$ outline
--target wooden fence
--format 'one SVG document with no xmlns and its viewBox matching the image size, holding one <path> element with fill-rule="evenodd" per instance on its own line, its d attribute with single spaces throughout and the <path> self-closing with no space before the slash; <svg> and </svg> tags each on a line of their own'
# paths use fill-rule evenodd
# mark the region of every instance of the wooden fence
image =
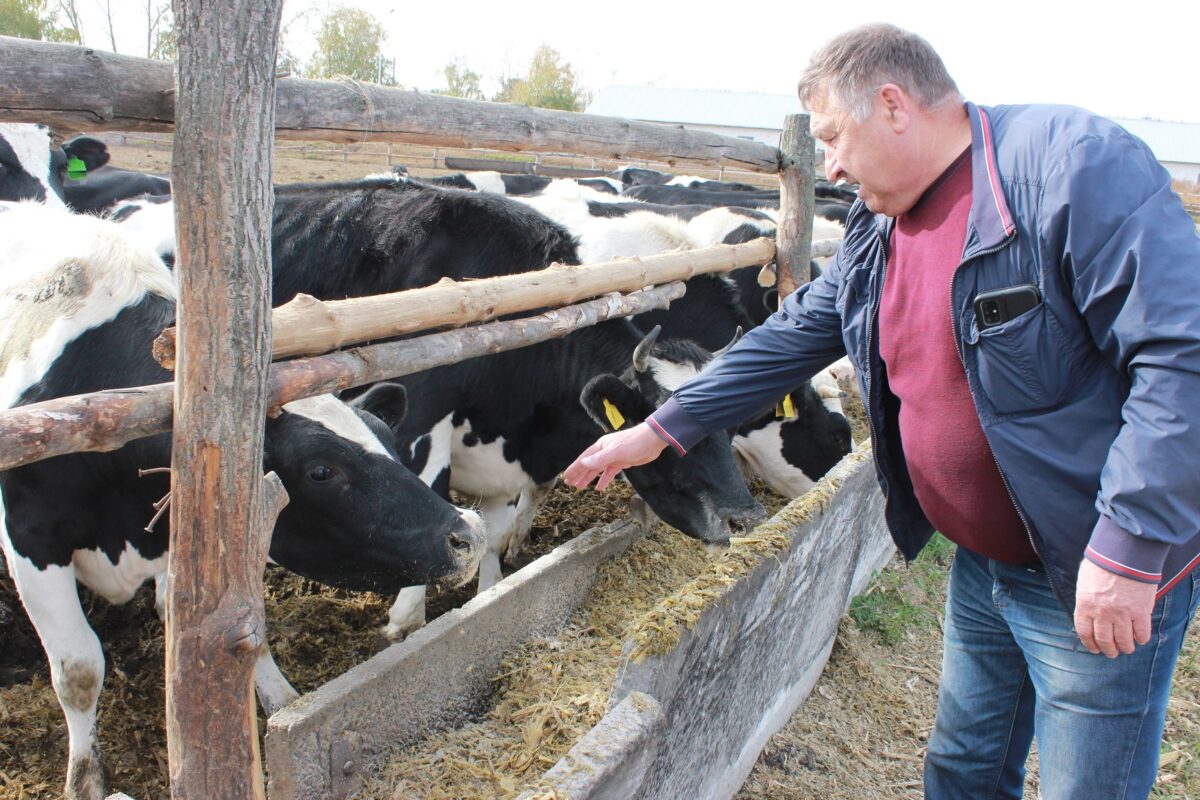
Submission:
<svg viewBox="0 0 1200 800">
<path fill-rule="evenodd" d="M 420 144 L 437 148 L 484 148 L 508 152 L 569 152 L 596 159 L 706 165 L 780 176 L 783 205 L 775 250 L 781 296 L 806 279 L 811 245 L 813 147 L 804 115 L 786 119 L 783 150 L 743 139 L 628 120 L 429 95 L 349 81 L 314 81 L 271 77 L 280 10 L 278 1 L 247 5 L 239 0 L 175 0 L 180 37 L 179 66 L 79 47 L 0 37 L 0 112 L 7 120 L 46 123 L 61 134 L 106 131 L 172 132 L 179 114 L 172 169 L 180 218 L 193 214 L 178 228 L 181 341 L 199 343 L 183 350 L 175 390 L 156 390 L 159 398 L 174 398 L 172 538 L 168 578 L 168 739 L 172 797 L 262 797 L 264 793 L 251 686 L 253 655 L 264 639 L 261 581 L 266 537 L 284 498 L 278 480 L 259 480 L 254 449 L 261 451 L 263 416 L 270 401 L 266 371 L 248 377 L 236 365 L 266 363 L 271 328 L 264 291 L 269 282 L 269 187 L 270 151 L 262 137 L 273 127 L 277 139 L 346 144 L 372 142 Z M 243 235 L 235 234 L 233 217 L 215 210 L 245 207 Z M 221 53 L 237 53 L 248 69 L 231 71 L 220 60 Z M 74 420 L 73 435 L 86 437 L 96 420 Z M 236 406 L 210 402 L 215 396 L 247 398 Z M 32 453 L 40 446 L 36 433 L 22 441 Z M 0 428 L 21 412 L 5 412 Z"/>
</svg>

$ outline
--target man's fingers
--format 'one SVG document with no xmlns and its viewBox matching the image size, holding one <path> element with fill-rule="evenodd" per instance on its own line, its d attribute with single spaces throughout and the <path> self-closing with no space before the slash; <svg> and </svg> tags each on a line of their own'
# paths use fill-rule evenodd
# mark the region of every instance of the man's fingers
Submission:
<svg viewBox="0 0 1200 800">
<path fill-rule="evenodd" d="M 1133 623 L 1131 619 L 1126 618 L 1116 621 L 1112 628 L 1113 639 L 1116 649 L 1123 654 L 1130 654 L 1134 652 L 1135 646 L 1133 632 Z"/>
<path fill-rule="evenodd" d="M 1149 642 L 1152 634 L 1151 615 L 1147 614 L 1143 615 L 1139 614 L 1135 614 L 1132 623 L 1133 637 L 1138 645 L 1143 645 Z"/>
<path fill-rule="evenodd" d="M 607 466 L 604 470 L 596 486 L 596 490 L 603 491 L 621 471 L 620 467 L 614 466 Z"/>
<path fill-rule="evenodd" d="M 1094 634 L 1094 627 L 1092 617 L 1078 612 L 1075 617 L 1075 628 L 1078 636 L 1085 647 L 1088 651 L 1094 654 L 1100 654 L 1100 648 L 1096 641 Z"/>
</svg>

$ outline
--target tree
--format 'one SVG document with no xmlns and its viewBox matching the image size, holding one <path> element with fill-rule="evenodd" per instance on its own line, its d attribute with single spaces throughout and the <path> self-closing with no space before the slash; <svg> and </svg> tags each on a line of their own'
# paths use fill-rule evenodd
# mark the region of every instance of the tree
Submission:
<svg viewBox="0 0 1200 800">
<path fill-rule="evenodd" d="M 171 3 L 160 0 L 146 0 L 146 57 L 161 60 L 174 60 L 176 53 L 176 35 Z"/>
<path fill-rule="evenodd" d="M 562 61 L 562 55 L 544 43 L 536 51 L 525 77 L 506 85 L 502 79 L 501 94 L 496 99 L 525 104 L 529 106 L 567 110 L 581 110 L 585 101 L 584 92 L 570 64 Z"/>
<path fill-rule="evenodd" d="M 446 79 L 446 88 L 433 90 L 433 93 L 469 99 L 482 100 L 484 95 L 480 87 L 481 74 L 471 70 L 463 63 L 456 59 L 442 68 Z"/>
<path fill-rule="evenodd" d="M 341 75 L 363 81 L 376 82 L 382 55 L 382 45 L 386 37 L 381 24 L 371 15 L 361 10 L 343 7 L 338 7 L 325 16 L 321 23 L 317 37 L 318 48 L 311 60 L 306 71 L 307 77 L 320 79 Z"/>
<path fill-rule="evenodd" d="M 68 27 L 58 27 L 58 6 L 52 7 L 48 0 L 0 0 L 0 34 L 28 39 L 61 42 L 79 42 L 78 30 Z"/>
</svg>

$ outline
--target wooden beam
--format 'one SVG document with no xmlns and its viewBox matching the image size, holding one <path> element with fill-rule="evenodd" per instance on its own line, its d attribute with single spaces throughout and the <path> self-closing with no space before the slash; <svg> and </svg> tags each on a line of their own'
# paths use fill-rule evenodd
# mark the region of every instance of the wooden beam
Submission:
<svg viewBox="0 0 1200 800">
<path fill-rule="evenodd" d="M 483 148 L 507 151 L 567 152 L 609 159 L 649 159 L 673 164 L 679 161 L 736 166 L 753 172 L 776 173 L 779 168 L 779 150 L 762 143 L 703 131 L 618 118 L 461 99 L 351 81 L 316 81 L 283 77 L 277 83 L 275 122 L 277 138 L 342 142 L 390 141 L 462 148 Z M 8 121 L 44 122 L 61 131 L 172 131 L 174 87 L 171 65 L 76 46 L 0 37 L 0 115 Z"/>
<path fill-rule="evenodd" d="M 263 575 L 273 525 L 287 498 L 277 475 L 261 476 L 270 349 L 270 307 L 274 74 L 282 0 L 173 0 L 178 43 L 176 129 L 171 173 L 176 207 L 179 349 L 172 454 L 170 545 L 167 570 L 166 719 L 171 796 L 175 800 L 207 800 L 211 798 L 265 798 L 253 678 L 258 652 L 266 644 Z"/>
<path fill-rule="evenodd" d="M 815 147 L 809 131 L 809 117 L 806 113 L 786 116 L 781 138 L 782 166 L 780 173 L 780 209 L 776 241 L 777 284 L 780 302 L 798 287 L 811 279 L 810 273 L 812 225 L 815 183 L 813 169 Z"/>
<path fill-rule="evenodd" d="M 700 274 L 726 272 L 740 267 L 765 264 L 773 258 L 776 246 L 770 239 L 762 238 L 744 244 L 715 246 L 684 252 L 627 258 L 580 266 L 553 265 L 545 270 L 463 282 L 446 279 L 434 285 L 400 292 L 338 301 L 319 301 L 305 294 L 275 309 L 273 317 L 273 359 L 317 354 L 366 341 L 387 338 L 439 327 L 454 326 L 538 308 L 558 306 L 611 292 L 632 292 L 647 286 L 688 279 Z M 175 355 L 175 331 L 167 328 L 154 344 L 154 356 L 165 368 L 172 369 Z"/>
<path fill-rule="evenodd" d="M 349 350 L 322 357 L 281 362 L 272 366 L 266 404 L 271 409 L 299 398 L 385 380 L 484 355 L 514 349 L 569 334 L 573 330 L 610 319 L 665 307 L 684 293 L 682 283 L 673 283 L 624 296 L 609 296 L 527 318 L 486 324 L 412 339 Z M 74 452 L 102 452 L 114 450 L 131 441 L 171 430 L 174 382 L 155 385 L 72 396 L 0 411 L 0 471 Z M 297 382 L 296 374 L 311 376 Z"/>
</svg>

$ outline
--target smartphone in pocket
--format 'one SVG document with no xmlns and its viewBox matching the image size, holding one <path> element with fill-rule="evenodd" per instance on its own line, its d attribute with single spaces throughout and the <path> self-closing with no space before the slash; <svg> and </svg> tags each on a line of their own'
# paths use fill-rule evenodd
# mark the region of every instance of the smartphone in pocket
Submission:
<svg viewBox="0 0 1200 800">
<path fill-rule="evenodd" d="M 1037 287 L 1031 284 L 1025 284 L 981 293 L 976 296 L 974 302 L 974 311 L 978 328 L 982 331 L 1002 324 L 1037 306 L 1041 301 L 1041 296 Z"/>
</svg>

